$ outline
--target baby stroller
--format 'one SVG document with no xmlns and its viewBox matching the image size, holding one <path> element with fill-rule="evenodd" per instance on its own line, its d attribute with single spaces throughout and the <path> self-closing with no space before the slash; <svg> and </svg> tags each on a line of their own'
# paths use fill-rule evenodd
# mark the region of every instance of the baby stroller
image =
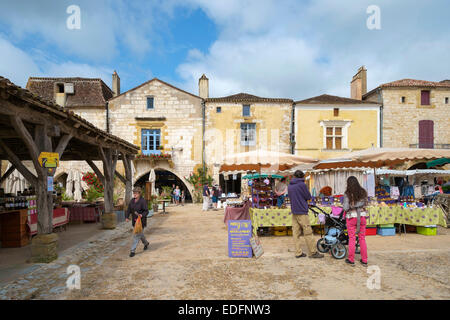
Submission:
<svg viewBox="0 0 450 320">
<path fill-rule="evenodd" d="M 314 205 L 309 205 L 309 209 L 317 216 L 319 216 L 319 221 L 322 214 L 325 219 L 324 224 L 324 228 L 323 233 L 321 229 L 321 237 L 317 243 L 317 248 L 319 252 L 324 253 L 331 251 L 332 256 L 336 259 L 343 259 L 347 254 L 347 249 L 346 245 L 348 245 L 349 239 L 346 226 L 346 221 L 343 216 L 345 211 L 341 211 L 338 217 L 333 216 L 327 213 L 320 208 Z M 356 246 L 355 253 L 359 254 L 359 240 L 357 235 L 356 240 Z"/>
</svg>

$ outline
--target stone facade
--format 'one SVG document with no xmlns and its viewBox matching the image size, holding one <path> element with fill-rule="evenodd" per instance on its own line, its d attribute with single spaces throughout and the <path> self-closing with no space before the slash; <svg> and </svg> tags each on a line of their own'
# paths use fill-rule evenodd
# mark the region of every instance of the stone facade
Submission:
<svg viewBox="0 0 450 320">
<path fill-rule="evenodd" d="M 445 103 L 450 97 L 450 88 L 433 88 L 407 87 L 400 87 L 398 88 L 381 88 L 379 92 L 374 91 L 366 96 L 364 99 L 374 101 L 381 98 L 383 106 L 382 146 L 398 148 L 401 147 L 417 147 L 419 142 L 419 120 L 432 120 L 434 123 L 434 140 L 435 148 L 449 147 L 450 141 L 450 127 L 449 123 L 450 115 L 450 102 Z M 421 90 L 430 90 L 430 105 L 421 105 Z M 404 96 L 404 102 L 401 101 Z"/>
<path fill-rule="evenodd" d="M 158 79 L 154 79 L 109 100 L 110 130 L 111 134 L 118 136 L 138 146 L 142 146 L 141 135 L 143 129 L 161 129 L 161 144 L 163 153 L 172 153 L 172 164 L 166 160 L 158 161 L 153 165 L 149 160 L 135 160 L 133 168 L 133 182 L 154 169 L 162 169 L 172 172 L 185 183 L 192 195 L 192 186 L 183 178 L 191 173 L 196 165 L 201 164 L 202 158 L 202 99 L 196 96 L 176 88 Z M 153 109 L 147 109 L 147 97 L 153 97 Z M 119 163 L 118 170 L 123 172 L 123 168 Z"/>
</svg>

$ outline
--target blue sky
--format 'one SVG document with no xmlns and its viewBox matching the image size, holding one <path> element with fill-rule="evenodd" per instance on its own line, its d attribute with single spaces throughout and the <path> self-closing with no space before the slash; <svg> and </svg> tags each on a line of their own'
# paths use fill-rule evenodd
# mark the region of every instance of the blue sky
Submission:
<svg viewBox="0 0 450 320">
<path fill-rule="evenodd" d="M 312 1 L 284 0 L 231 0 L 225 1 L 203 0 L 163 0 L 146 1 L 104 0 L 16 1 L 0 0 L 0 75 L 8 78 L 20 86 L 25 86 L 29 76 L 67 77 L 71 76 L 100 77 L 110 86 L 112 72 L 116 69 L 121 79 L 122 92 L 134 87 L 154 77 L 159 78 L 194 94 L 198 93 L 198 79 L 204 72 L 210 80 L 210 96 L 220 96 L 242 92 L 263 96 L 302 99 L 325 93 L 349 97 L 351 77 L 362 64 L 368 69 L 368 90 L 382 83 L 407 78 L 437 81 L 450 78 L 450 24 L 447 17 L 450 7 L 450 1 L 371 0 L 349 1 L 320 0 Z M 69 30 L 65 24 L 69 15 L 65 10 L 72 4 L 80 7 L 81 26 L 80 30 Z M 377 5 L 380 9 L 381 30 L 368 30 L 366 23 L 370 15 L 366 11 L 369 5 Z"/>
</svg>

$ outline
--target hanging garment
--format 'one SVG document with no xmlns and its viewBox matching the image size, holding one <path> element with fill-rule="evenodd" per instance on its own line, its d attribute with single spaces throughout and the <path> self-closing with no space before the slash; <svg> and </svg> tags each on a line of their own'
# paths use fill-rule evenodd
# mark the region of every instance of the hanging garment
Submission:
<svg viewBox="0 0 450 320">
<path fill-rule="evenodd" d="M 414 197 L 417 198 L 421 198 L 422 196 L 422 190 L 421 186 L 417 185 L 415 185 L 414 188 Z"/>
<path fill-rule="evenodd" d="M 370 197 L 374 197 L 375 195 L 375 175 L 371 173 L 367 175 L 367 188 L 368 196 Z"/>
<path fill-rule="evenodd" d="M 395 186 L 394 186 L 392 187 L 391 188 L 390 197 L 393 199 L 398 199 L 398 198 L 400 195 L 399 188 Z"/>
</svg>

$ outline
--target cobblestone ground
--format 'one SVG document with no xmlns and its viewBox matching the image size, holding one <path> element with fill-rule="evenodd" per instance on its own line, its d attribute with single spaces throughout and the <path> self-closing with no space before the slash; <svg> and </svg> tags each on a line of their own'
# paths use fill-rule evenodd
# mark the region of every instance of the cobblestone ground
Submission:
<svg viewBox="0 0 450 320">
<path fill-rule="evenodd" d="M 125 223 L 119 225 L 116 229 L 78 245 L 66 251 L 53 263 L 33 266 L 34 270 L 0 288 L 0 299 L 230 299 L 450 299 L 450 235 L 446 229 L 440 229 L 438 236 L 425 236 L 413 234 L 392 237 L 368 236 L 369 265 L 378 267 L 381 273 L 381 289 L 368 289 L 367 282 L 371 275 L 366 267 L 356 264 L 353 268 L 327 254 L 324 259 L 294 258 L 292 237 L 261 237 L 265 254 L 259 259 L 232 259 L 227 256 L 227 233 L 223 220 L 223 210 L 203 213 L 199 205 L 187 205 L 183 207 L 170 207 L 167 215 L 155 214 L 149 221 L 149 226 L 145 232 L 150 244 L 149 250 L 143 251 L 143 245 L 139 244 L 136 256 L 132 258 L 128 257 L 132 234 L 130 225 Z M 67 267 L 74 264 L 81 268 L 81 290 L 66 290 Z"/>
</svg>

